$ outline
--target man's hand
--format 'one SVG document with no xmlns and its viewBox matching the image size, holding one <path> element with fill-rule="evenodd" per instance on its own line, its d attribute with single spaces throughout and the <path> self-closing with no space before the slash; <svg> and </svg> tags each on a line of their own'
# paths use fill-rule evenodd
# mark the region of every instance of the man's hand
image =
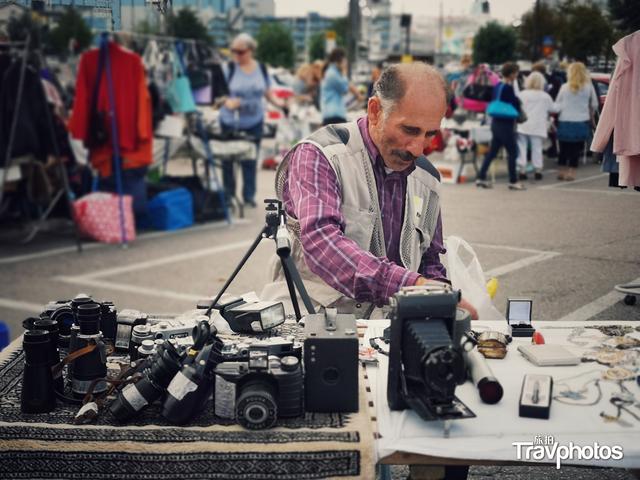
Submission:
<svg viewBox="0 0 640 480">
<path fill-rule="evenodd" d="M 460 301 L 457 306 L 466 310 L 470 313 L 472 319 L 477 321 L 478 317 L 478 313 L 474 306 L 469 303 L 468 301 L 463 298 L 462 297 Z M 416 286 L 431 285 L 437 286 L 442 285 L 445 283 L 436 280 L 428 279 L 424 277 L 420 276 L 416 281 L 414 285 Z"/>
<path fill-rule="evenodd" d="M 478 320 L 478 313 L 474 306 L 469 303 L 468 301 L 463 298 L 462 297 L 460 301 L 457 306 L 466 310 L 470 313 L 472 320 Z"/>
</svg>

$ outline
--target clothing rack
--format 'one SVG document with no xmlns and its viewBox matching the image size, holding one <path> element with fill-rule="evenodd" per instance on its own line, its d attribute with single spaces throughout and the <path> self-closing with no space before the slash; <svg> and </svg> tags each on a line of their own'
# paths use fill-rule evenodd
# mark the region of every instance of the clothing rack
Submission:
<svg viewBox="0 0 640 480">
<path fill-rule="evenodd" d="M 69 213 L 73 226 L 78 252 L 82 252 L 82 245 L 78 228 L 73 213 L 72 193 L 70 187 L 66 169 L 61 159 L 60 150 L 54 128 L 52 116 L 47 104 L 45 110 L 47 118 L 47 122 L 60 177 L 62 181 L 62 187 L 53 197 L 45 211 L 38 218 L 28 234 L 23 238 L 22 243 L 27 243 L 31 241 L 43 226 L 55 206 L 59 202 L 63 195 L 67 201 Z M 5 160 L 0 187 L 0 207 L 4 196 L 4 190 L 9 172 L 12 166 L 12 153 L 20 109 L 23 97 L 23 93 L 26 72 L 30 50 L 30 34 L 24 42 L 0 42 L 0 46 L 11 46 L 22 47 L 22 52 L 18 88 L 16 93 L 15 108 L 12 118 Z M 35 49 L 34 52 L 41 63 L 45 66 L 44 57 L 39 49 Z M 43 99 L 47 102 L 44 86 L 40 83 Z"/>
<path fill-rule="evenodd" d="M 217 176 L 214 155 L 210 147 L 208 135 L 203 125 L 200 115 L 196 114 L 190 119 L 191 114 L 185 114 L 187 117 L 187 131 L 186 144 L 193 167 L 193 171 L 197 174 L 196 162 L 198 158 L 196 151 L 193 145 L 193 137 L 198 136 L 203 143 L 205 154 L 203 159 L 204 163 L 205 177 L 204 186 L 207 191 L 211 192 L 211 185 L 216 185 L 220 203 L 224 211 L 226 221 L 230 224 L 232 223 L 230 212 L 221 183 Z M 164 35 L 147 34 L 120 30 L 121 31 L 103 32 L 103 38 L 111 34 L 115 39 L 119 35 L 152 40 L 164 43 L 183 43 L 194 47 L 200 43 L 205 43 L 194 39 L 188 39 Z M 162 166 L 162 171 L 166 173 L 168 159 L 169 139 L 165 145 L 165 153 Z M 178 49 L 178 61 L 183 65 L 182 52 Z"/>
<path fill-rule="evenodd" d="M 166 42 L 181 42 L 191 44 L 206 43 L 201 41 L 194 39 L 175 37 L 164 35 L 149 34 L 127 31 L 121 31 L 117 31 L 109 32 L 115 35 L 124 35 L 141 38 L 145 38 L 151 40 Z"/>
</svg>

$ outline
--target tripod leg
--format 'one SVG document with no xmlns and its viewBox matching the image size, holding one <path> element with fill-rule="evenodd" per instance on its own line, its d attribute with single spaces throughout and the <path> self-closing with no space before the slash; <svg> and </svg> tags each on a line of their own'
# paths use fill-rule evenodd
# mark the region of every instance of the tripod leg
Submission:
<svg viewBox="0 0 640 480">
<path fill-rule="evenodd" d="M 280 257 L 281 262 L 287 285 L 295 314 L 297 321 L 299 321 L 302 317 L 297 299 L 295 287 L 292 277 L 291 273 L 286 263 L 286 258 Z"/>
<path fill-rule="evenodd" d="M 316 314 L 315 309 L 302 280 L 295 264 L 295 262 L 288 256 L 281 259 L 286 276 L 288 272 L 301 297 L 306 309 L 309 314 Z M 291 298 L 296 298 L 294 294 Z"/>
<path fill-rule="evenodd" d="M 263 235 L 267 233 L 267 227 L 265 227 L 258 235 L 234 271 L 228 279 L 220 291 L 207 310 L 205 315 L 210 316 L 211 311 L 217 303 L 228 287 L 232 282 L 251 255 L 262 239 Z"/>
</svg>

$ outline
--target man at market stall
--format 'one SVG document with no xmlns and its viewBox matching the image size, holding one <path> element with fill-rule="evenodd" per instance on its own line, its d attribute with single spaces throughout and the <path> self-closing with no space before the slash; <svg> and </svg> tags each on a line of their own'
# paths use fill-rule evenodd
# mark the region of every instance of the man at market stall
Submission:
<svg viewBox="0 0 640 480">
<path fill-rule="evenodd" d="M 355 313 L 357 318 L 366 318 L 374 306 L 383 306 L 402 286 L 449 283 L 440 255 L 445 253 L 440 210 L 440 177 L 438 171 L 422 154 L 439 128 L 447 106 L 446 86 L 440 74 L 427 64 L 415 63 L 390 66 L 383 71 L 375 86 L 375 95 L 368 100 L 367 115 L 354 122 L 323 127 L 302 141 L 289 152 L 278 169 L 276 184 L 278 197 L 283 201 L 293 239 L 292 254 L 310 296 L 318 306 L 338 308 L 338 312 Z M 287 299 L 288 295 L 279 263 L 273 261 L 273 284 L 263 291 L 263 297 Z M 459 304 L 477 318 L 476 309 L 463 298 Z"/>
</svg>

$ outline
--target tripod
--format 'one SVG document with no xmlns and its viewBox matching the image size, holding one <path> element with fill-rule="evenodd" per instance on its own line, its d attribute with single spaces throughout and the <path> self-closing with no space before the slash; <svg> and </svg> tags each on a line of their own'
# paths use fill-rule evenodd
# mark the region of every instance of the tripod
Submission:
<svg viewBox="0 0 640 480">
<path fill-rule="evenodd" d="M 260 242 L 264 238 L 274 239 L 276 243 L 276 252 L 280 259 L 297 321 L 302 318 L 296 294 L 297 289 L 309 314 L 316 313 L 296 266 L 290 256 L 291 250 L 291 239 L 286 224 L 286 215 L 282 206 L 282 202 L 276 199 L 264 199 L 266 205 L 265 225 L 257 237 L 209 307 L 204 315 L 209 316 L 228 287 L 235 278 Z"/>
</svg>

